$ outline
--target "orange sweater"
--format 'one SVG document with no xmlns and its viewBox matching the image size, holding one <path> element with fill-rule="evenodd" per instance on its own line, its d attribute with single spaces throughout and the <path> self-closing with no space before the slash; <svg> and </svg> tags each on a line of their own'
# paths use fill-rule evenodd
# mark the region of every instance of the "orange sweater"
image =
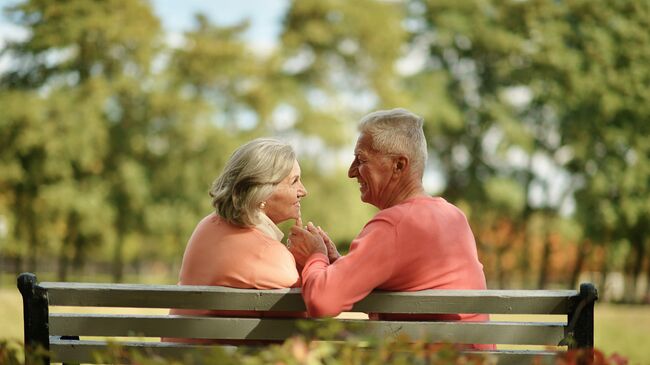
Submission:
<svg viewBox="0 0 650 365">
<path fill-rule="evenodd" d="M 311 256 L 302 271 L 303 295 L 309 314 L 317 317 L 337 315 L 352 308 L 353 304 L 365 297 L 375 288 L 392 291 L 413 291 L 429 289 L 486 289 L 486 282 L 482 265 L 479 261 L 474 237 L 464 214 L 453 205 L 438 197 L 415 197 L 407 200 L 397 205 L 380 211 L 363 229 L 351 244 L 349 254 L 329 265 L 326 255 L 318 253 Z M 385 314 L 374 317 L 400 319 L 478 320 L 488 319 L 485 315 L 468 314 L 454 315 L 413 315 Z"/>
<path fill-rule="evenodd" d="M 273 289 L 300 286 L 300 279 L 293 256 L 282 243 L 254 228 L 244 228 L 235 226 L 227 222 L 213 212 L 200 221 L 189 240 L 185 251 L 179 276 L 179 285 L 217 285 L 238 288 L 261 289 Z M 182 315 L 202 315 L 217 316 L 222 315 L 246 317 L 260 317 L 264 313 L 252 311 L 224 311 L 172 309 L 169 314 Z M 266 312 L 264 316 L 274 317 L 279 316 L 304 317 L 304 313 L 282 313 Z M 180 339 L 163 339 L 168 341 L 197 342 L 213 342 L 207 341 Z M 219 341 L 219 343 L 237 343 L 234 341 Z"/>
</svg>

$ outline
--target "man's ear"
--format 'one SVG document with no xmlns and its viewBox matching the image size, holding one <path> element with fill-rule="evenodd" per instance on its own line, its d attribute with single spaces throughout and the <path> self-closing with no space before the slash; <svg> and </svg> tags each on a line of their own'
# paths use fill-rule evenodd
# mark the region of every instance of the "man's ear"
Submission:
<svg viewBox="0 0 650 365">
<path fill-rule="evenodd" d="M 395 157 L 394 164 L 394 173 L 403 173 L 409 165 L 409 161 L 408 157 L 402 155 Z"/>
</svg>

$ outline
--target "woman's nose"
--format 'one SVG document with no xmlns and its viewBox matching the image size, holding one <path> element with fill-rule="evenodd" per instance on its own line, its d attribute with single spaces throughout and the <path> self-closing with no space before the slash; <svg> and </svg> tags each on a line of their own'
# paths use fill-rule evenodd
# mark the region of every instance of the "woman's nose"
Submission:
<svg viewBox="0 0 650 365">
<path fill-rule="evenodd" d="M 308 195 L 308 192 L 302 183 L 301 181 L 298 190 L 298 197 L 302 198 Z"/>
</svg>

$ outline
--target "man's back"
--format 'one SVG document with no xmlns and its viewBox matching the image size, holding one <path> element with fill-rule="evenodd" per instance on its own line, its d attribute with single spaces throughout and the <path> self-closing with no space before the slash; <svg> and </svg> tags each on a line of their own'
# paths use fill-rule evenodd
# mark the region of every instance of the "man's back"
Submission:
<svg viewBox="0 0 650 365">
<path fill-rule="evenodd" d="M 474 238 L 466 219 L 461 211 L 441 198 L 415 197 L 379 212 L 364 228 L 351 245 L 349 254 L 328 266 L 325 255 L 313 255 L 307 262 L 303 271 L 303 292 L 310 314 L 317 316 L 335 315 L 351 308 L 353 304 L 363 298 L 374 288 L 397 291 L 411 291 L 429 289 L 485 289 L 485 279 L 481 264 L 478 260 Z M 454 316 L 434 319 L 462 319 L 458 316 Z M 463 320 L 472 320 L 472 316 L 462 316 Z"/>
<path fill-rule="evenodd" d="M 378 288 L 396 291 L 409 291 L 429 289 L 485 289 L 485 279 L 481 264 L 478 260 L 475 241 L 467 220 L 461 211 L 441 198 L 417 197 L 378 213 L 375 219 L 384 219 L 392 223 L 396 232 L 395 242 L 398 254 L 394 257 L 396 261 L 393 276 Z"/>
</svg>

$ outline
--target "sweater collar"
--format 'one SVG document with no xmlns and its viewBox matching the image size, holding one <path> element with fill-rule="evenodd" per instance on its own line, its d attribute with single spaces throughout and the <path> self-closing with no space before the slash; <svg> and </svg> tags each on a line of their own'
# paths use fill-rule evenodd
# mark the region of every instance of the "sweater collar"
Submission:
<svg viewBox="0 0 650 365">
<path fill-rule="evenodd" d="M 271 238 L 276 240 L 281 241 L 284 236 L 283 233 L 267 215 L 260 211 L 258 215 L 258 222 L 254 227 Z"/>
</svg>

